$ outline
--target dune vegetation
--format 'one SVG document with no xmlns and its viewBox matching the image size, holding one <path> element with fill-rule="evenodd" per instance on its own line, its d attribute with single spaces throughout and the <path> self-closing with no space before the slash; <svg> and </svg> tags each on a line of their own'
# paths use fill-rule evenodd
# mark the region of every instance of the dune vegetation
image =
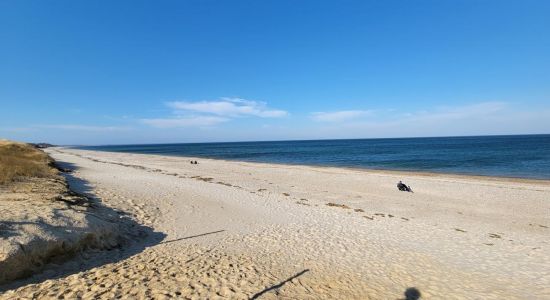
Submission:
<svg viewBox="0 0 550 300">
<path fill-rule="evenodd" d="M 55 175 L 55 169 L 51 167 L 52 159 L 45 153 L 28 144 L 9 141 L 0 141 L 0 184 L 5 184 L 31 177 L 49 177 Z"/>
</svg>

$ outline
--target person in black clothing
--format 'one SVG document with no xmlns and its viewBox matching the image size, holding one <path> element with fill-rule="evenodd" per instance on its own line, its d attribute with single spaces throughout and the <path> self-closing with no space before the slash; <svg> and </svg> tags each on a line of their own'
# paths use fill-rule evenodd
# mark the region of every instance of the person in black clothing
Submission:
<svg viewBox="0 0 550 300">
<path fill-rule="evenodd" d="M 413 192 L 411 188 L 403 183 L 401 182 L 403 181 L 399 181 L 397 185 L 398 190 L 403 191 L 409 192 Z"/>
</svg>

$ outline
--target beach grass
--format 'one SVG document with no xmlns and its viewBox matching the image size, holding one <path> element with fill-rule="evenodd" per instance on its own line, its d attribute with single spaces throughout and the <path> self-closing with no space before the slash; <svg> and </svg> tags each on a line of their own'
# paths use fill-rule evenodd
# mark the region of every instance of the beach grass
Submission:
<svg viewBox="0 0 550 300">
<path fill-rule="evenodd" d="M 5 184 L 31 177 L 49 177 L 55 175 L 55 170 L 51 167 L 52 159 L 45 153 L 28 144 L 9 141 L 0 141 L 0 184 Z"/>
</svg>

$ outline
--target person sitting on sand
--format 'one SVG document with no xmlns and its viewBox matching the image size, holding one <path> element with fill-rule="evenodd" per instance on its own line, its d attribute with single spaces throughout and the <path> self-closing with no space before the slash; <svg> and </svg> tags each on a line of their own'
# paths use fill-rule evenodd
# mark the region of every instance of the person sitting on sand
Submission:
<svg viewBox="0 0 550 300">
<path fill-rule="evenodd" d="M 411 187 L 406 185 L 400 181 L 399 181 L 397 185 L 398 190 L 402 191 L 411 192 L 412 192 L 412 191 Z"/>
</svg>

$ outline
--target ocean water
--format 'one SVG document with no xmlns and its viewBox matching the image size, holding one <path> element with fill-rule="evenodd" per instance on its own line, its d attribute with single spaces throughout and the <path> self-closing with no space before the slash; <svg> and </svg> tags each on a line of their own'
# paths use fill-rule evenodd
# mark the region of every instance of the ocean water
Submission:
<svg viewBox="0 0 550 300">
<path fill-rule="evenodd" d="M 256 162 L 346 167 L 391 170 L 414 171 L 526 178 L 543 179 L 550 179 L 550 135 L 515 135 L 511 136 L 440 137 L 434 138 L 400 138 L 378 139 L 327 140 L 255 142 L 207 143 L 157 144 L 135 145 L 91 146 L 78 148 L 93 150 L 179 156 L 190 156 Z"/>
</svg>

